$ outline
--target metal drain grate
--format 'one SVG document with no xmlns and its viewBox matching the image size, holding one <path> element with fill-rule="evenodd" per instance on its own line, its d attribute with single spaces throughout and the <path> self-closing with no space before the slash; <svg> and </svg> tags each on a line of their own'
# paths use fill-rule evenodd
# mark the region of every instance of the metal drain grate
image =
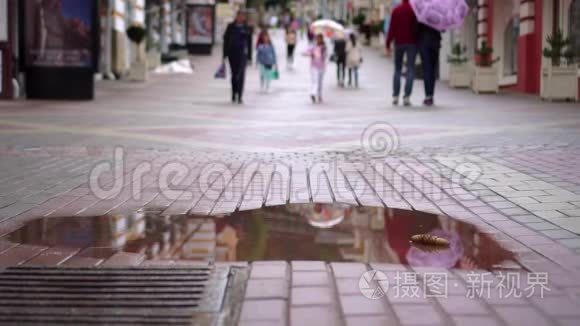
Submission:
<svg viewBox="0 0 580 326">
<path fill-rule="evenodd" d="M 113 325 L 195 325 L 211 324 L 221 310 L 228 279 L 229 267 L 204 267 L 93 268 L 67 268 L 19 267 L 9 268 L 0 273 L 0 325 L 21 325 L 25 324 L 62 325 L 100 324 Z"/>
</svg>

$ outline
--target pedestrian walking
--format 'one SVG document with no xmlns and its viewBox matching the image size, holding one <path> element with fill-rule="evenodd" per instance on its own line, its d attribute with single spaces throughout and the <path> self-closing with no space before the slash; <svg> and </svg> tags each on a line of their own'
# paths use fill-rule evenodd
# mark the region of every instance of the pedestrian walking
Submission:
<svg viewBox="0 0 580 326">
<path fill-rule="evenodd" d="M 298 19 L 297 20 L 293 14 L 291 16 L 290 26 L 289 24 L 290 29 L 294 30 L 296 33 L 300 28 L 300 23 Z"/>
<path fill-rule="evenodd" d="M 250 28 L 247 24 L 247 20 L 246 15 L 243 11 L 239 11 L 234 21 L 228 25 L 224 34 L 223 57 L 224 63 L 227 57 L 229 62 L 231 73 L 232 102 L 242 104 L 243 93 L 246 67 L 249 58 L 251 62 L 252 54 L 252 36 Z"/>
<path fill-rule="evenodd" d="M 257 53 L 257 61 L 259 65 L 260 69 L 260 74 L 261 88 L 263 92 L 269 92 L 271 80 L 275 78 L 275 75 L 277 71 L 276 62 L 276 56 L 274 48 L 269 37 L 265 36 L 262 43 L 258 46 Z"/>
<path fill-rule="evenodd" d="M 439 68 L 439 60 L 441 44 L 441 32 L 425 24 L 419 23 L 418 26 L 418 46 L 423 70 L 425 94 L 424 106 L 430 106 L 434 105 L 434 97 L 436 81 L 438 76 Z"/>
<path fill-rule="evenodd" d="M 327 49 L 325 44 L 323 35 L 318 33 L 315 37 L 315 43 L 309 48 L 305 54 L 310 57 L 311 65 L 310 63 L 311 75 L 311 99 L 313 103 L 317 102 L 322 103 L 322 98 L 323 80 L 326 67 Z"/>
<path fill-rule="evenodd" d="M 285 39 L 287 46 L 287 67 L 290 68 L 293 66 L 294 60 L 294 53 L 297 41 L 297 35 L 296 30 L 291 27 L 289 27 L 286 31 L 286 35 Z"/>
<path fill-rule="evenodd" d="M 346 66 L 348 70 L 348 85 L 351 86 L 354 79 L 354 87 L 359 88 L 358 77 L 358 70 L 363 60 L 361 48 L 356 36 L 353 32 L 349 37 L 346 48 Z"/>
<path fill-rule="evenodd" d="M 264 36 L 265 37 L 269 37 L 268 28 L 266 25 L 262 25 L 260 28 L 260 32 L 258 34 L 256 42 L 256 49 L 257 49 L 259 45 L 263 43 Z"/>
<path fill-rule="evenodd" d="M 332 61 L 334 61 L 336 65 L 337 73 L 337 82 L 340 87 L 344 87 L 345 76 L 346 66 L 346 40 L 342 37 L 334 39 L 334 48 L 332 57 Z"/>
<path fill-rule="evenodd" d="M 307 33 L 307 37 L 309 45 L 313 44 L 315 41 L 315 35 L 312 28 L 311 27 L 311 23 L 313 22 L 308 21 L 305 25 L 305 26 Z"/>
<path fill-rule="evenodd" d="M 403 63 L 406 58 L 406 80 L 403 99 L 405 107 L 411 105 L 410 98 L 413 88 L 415 63 L 417 52 L 417 19 L 408 0 L 403 0 L 403 2 L 393 9 L 391 20 L 386 43 L 387 53 L 391 54 L 391 44 L 395 42 L 395 68 L 393 86 L 393 105 L 398 105 L 401 86 L 401 80 Z"/>
</svg>

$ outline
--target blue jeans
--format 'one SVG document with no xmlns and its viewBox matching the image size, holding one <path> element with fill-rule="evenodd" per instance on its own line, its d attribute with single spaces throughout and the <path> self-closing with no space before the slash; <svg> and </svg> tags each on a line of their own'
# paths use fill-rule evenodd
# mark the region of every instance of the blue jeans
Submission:
<svg viewBox="0 0 580 326">
<path fill-rule="evenodd" d="M 405 97 L 410 97 L 412 92 L 414 79 L 414 73 L 416 57 L 417 53 L 417 49 L 416 45 L 412 44 L 405 44 L 401 45 L 397 45 L 395 49 L 395 70 L 394 79 L 393 86 L 394 84 L 393 97 L 399 97 L 401 86 L 401 80 L 403 61 L 405 54 L 407 59 L 406 66 L 406 80 L 404 94 Z"/>
<path fill-rule="evenodd" d="M 435 86 L 436 82 L 439 63 L 439 54 L 440 50 L 439 45 L 421 44 L 420 43 L 419 48 L 423 70 L 425 89 L 425 96 L 428 98 L 433 98 L 435 90 Z"/>
<path fill-rule="evenodd" d="M 350 67 L 352 68 L 348 68 L 348 84 L 349 86 L 353 84 L 351 83 L 354 77 L 354 86 L 357 87 L 358 87 L 358 67 Z"/>
</svg>

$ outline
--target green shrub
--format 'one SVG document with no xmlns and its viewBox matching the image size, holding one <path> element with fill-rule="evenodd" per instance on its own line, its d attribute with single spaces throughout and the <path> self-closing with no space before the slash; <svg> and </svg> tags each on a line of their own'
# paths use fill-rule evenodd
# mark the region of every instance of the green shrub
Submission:
<svg viewBox="0 0 580 326">
<path fill-rule="evenodd" d="M 479 60 L 476 60 L 476 64 L 481 67 L 490 67 L 499 60 L 499 57 L 498 57 L 494 59 L 492 58 L 493 52 L 493 48 L 489 47 L 486 41 L 483 41 L 480 47 L 476 51 L 476 56 L 477 54 Z"/>
<path fill-rule="evenodd" d="M 366 20 L 366 16 L 361 12 L 360 12 L 355 16 L 353 17 L 352 21 L 353 25 L 357 25 L 358 26 L 362 25 L 365 21 Z"/>
<path fill-rule="evenodd" d="M 572 48 L 571 43 L 569 38 L 565 38 L 561 30 L 557 30 L 554 35 L 549 35 L 546 39 L 549 45 L 549 48 L 543 48 L 543 56 L 552 60 L 551 61 L 553 66 L 560 66 L 562 56 L 566 59 L 567 64 L 574 64 L 574 53 Z"/>
<path fill-rule="evenodd" d="M 145 40 L 146 35 L 146 31 L 142 26 L 138 25 L 131 25 L 128 29 L 127 27 L 126 33 L 129 39 L 133 42 L 139 45 Z"/>
<path fill-rule="evenodd" d="M 466 51 L 466 47 L 461 44 L 461 43 L 457 42 L 457 44 L 456 42 L 451 50 L 451 54 L 447 58 L 447 62 L 453 65 L 459 65 L 464 63 L 468 61 L 468 60 L 465 56 Z"/>
</svg>

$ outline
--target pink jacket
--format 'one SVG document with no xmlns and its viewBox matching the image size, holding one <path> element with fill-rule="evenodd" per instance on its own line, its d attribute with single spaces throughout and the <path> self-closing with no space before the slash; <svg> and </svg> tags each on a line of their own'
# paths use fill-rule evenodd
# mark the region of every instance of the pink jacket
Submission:
<svg viewBox="0 0 580 326">
<path fill-rule="evenodd" d="M 327 56 L 327 51 L 325 46 L 313 45 L 307 50 L 306 55 L 310 56 L 311 60 L 311 67 L 312 69 L 323 70 L 325 69 Z"/>
</svg>

